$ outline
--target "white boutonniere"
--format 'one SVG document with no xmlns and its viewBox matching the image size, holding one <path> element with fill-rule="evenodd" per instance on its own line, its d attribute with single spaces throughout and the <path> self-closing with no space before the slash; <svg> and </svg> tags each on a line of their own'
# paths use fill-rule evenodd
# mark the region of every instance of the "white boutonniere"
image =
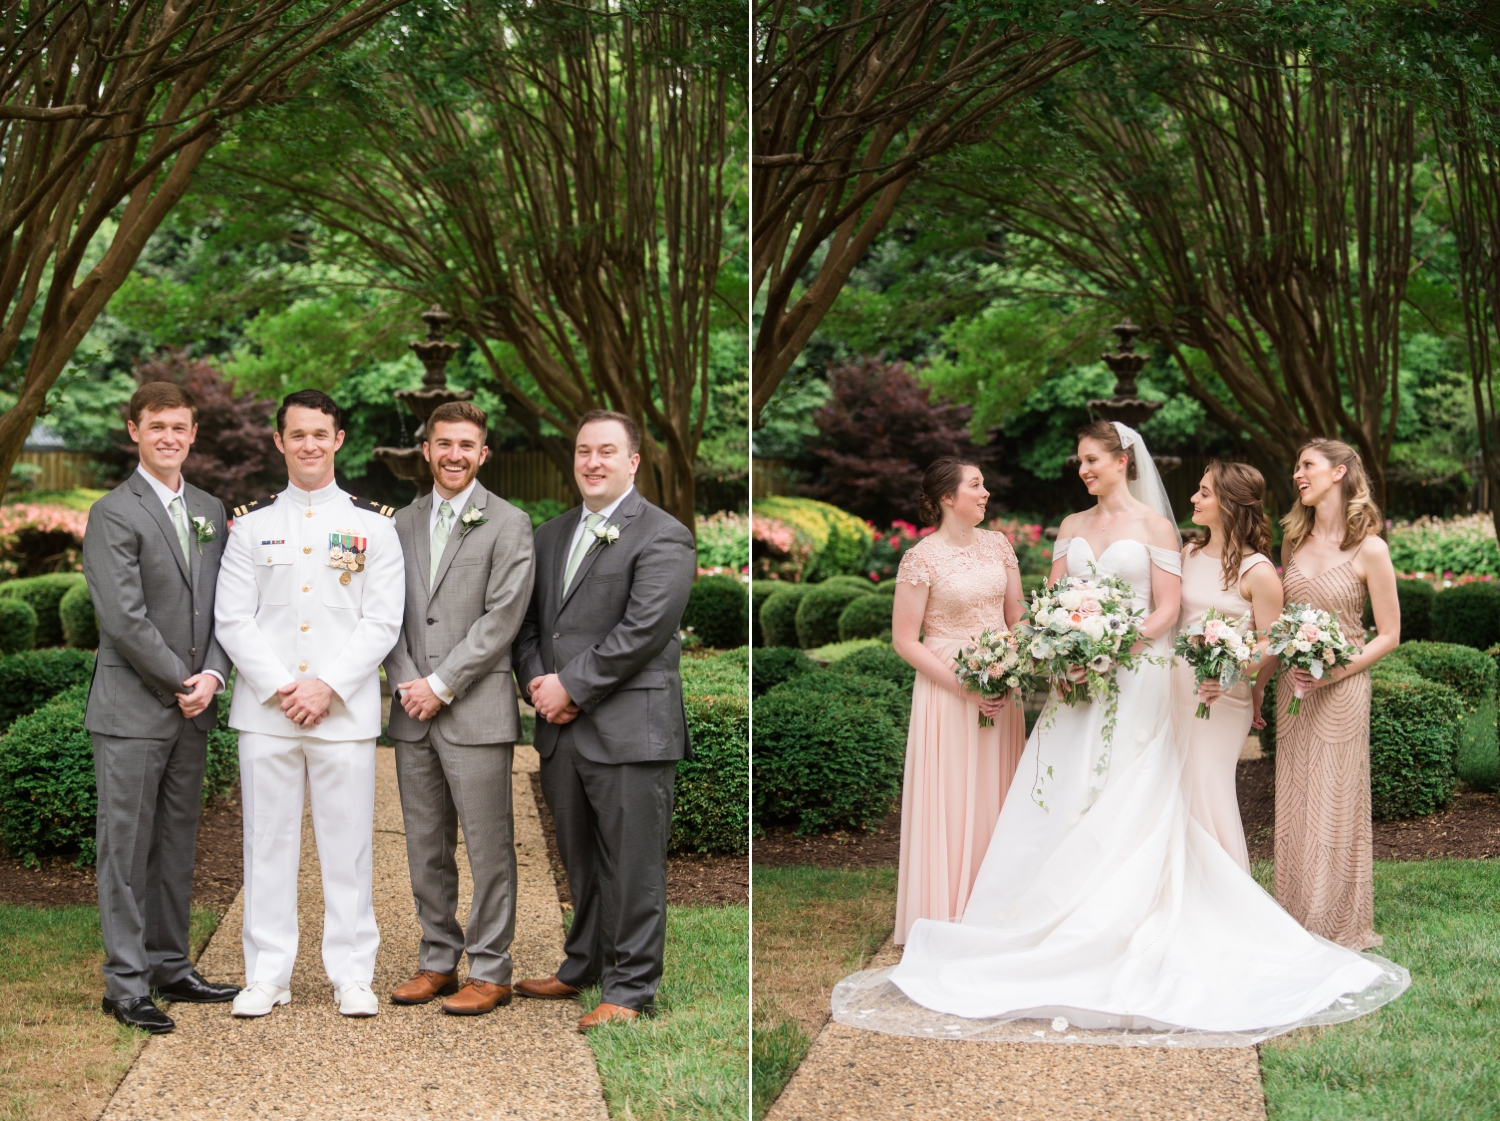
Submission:
<svg viewBox="0 0 1500 1121">
<path fill-rule="evenodd" d="M 201 556 L 203 551 L 202 547 L 205 542 L 212 541 L 216 535 L 216 530 L 212 521 L 200 516 L 196 516 L 191 519 L 194 527 L 198 544 L 198 550 Z"/>
<path fill-rule="evenodd" d="M 595 539 L 589 550 L 589 554 L 601 547 L 615 543 L 620 537 L 620 527 L 616 524 L 603 524 L 592 529 L 592 533 Z"/>
<path fill-rule="evenodd" d="M 475 527 L 486 523 L 489 519 L 483 515 L 479 507 L 469 506 L 460 517 L 461 529 L 460 533 L 461 537 Z"/>
</svg>

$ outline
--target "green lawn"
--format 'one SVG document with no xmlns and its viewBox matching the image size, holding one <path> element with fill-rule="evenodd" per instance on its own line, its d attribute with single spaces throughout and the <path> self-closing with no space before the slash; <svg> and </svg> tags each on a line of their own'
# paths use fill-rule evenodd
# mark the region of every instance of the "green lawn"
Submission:
<svg viewBox="0 0 1500 1121">
<path fill-rule="evenodd" d="M 594 1030 L 589 1035 L 612 1118 L 744 1121 L 748 1095 L 748 911 L 747 907 L 669 907 L 664 977 L 657 998 L 658 1016 L 652 1020 Z M 598 988 L 585 993 L 584 1009 L 592 1009 L 599 1001 Z"/>
</svg>

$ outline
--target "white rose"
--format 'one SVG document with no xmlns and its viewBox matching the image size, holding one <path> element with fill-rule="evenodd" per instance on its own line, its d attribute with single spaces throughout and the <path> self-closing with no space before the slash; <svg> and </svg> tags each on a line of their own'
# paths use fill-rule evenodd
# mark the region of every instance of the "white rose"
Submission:
<svg viewBox="0 0 1500 1121">
<path fill-rule="evenodd" d="M 1309 652 L 1312 648 L 1312 644 L 1306 640 L 1297 640 L 1292 645 L 1298 652 L 1305 653 Z"/>
<path fill-rule="evenodd" d="M 1095 615 L 1084 618 L 1078 628 L 1093 641 L 1097 641 L 1102 638 L 1105 630 L 1105 621 L 1103 617 Z"/>
</svg>

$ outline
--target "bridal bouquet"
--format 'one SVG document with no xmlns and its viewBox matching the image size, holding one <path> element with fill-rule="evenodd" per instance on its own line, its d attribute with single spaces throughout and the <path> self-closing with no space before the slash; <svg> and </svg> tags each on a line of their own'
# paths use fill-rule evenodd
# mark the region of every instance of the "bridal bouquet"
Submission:
<svg viewBox="0 0 1500 1121">
<path fill-rule="evenodd" d="M 1344 636 L 1337 618 L 1330 612 L 1301 604 L 1288 604 L 1269 630 L 1270 643 L 1268 653 L 1279 658 L 1284 669 L 1305 669 L 1313 678 L 1321 680 L 1325 673 L 1334 667 L 1349 664 L 1358 651 Z M 1295 691 L 1287 712 L 1294 716 L 1299 713 L 1302 694 Z"/>
<path fill-rule="evenodd" d="M 1224 690 L 1232 689 L 1248 670 L 1254 658 L 1254 650 L 1248 638 L 1253 632 L 1249 614 L 1237 621 L 1232 621 L 1216 608 L 1210 608 L 1202 620 L 1192 624 L 1176 638 L 1173 653 L 1194 669 L 1195 684 L 1201 686 L 1205 680 L 1216 679 Z M 1196 718 L 1208 719 L 1211 714 L 1209 705 L 1200 701 L 1196 710 Z"/>
<path fill-rule="evenodd" d="M 1031 672 L 1016 635 L 1009 631 L 992 631 L 986 630 L 955 655 L 955 672 L 960 684 L 987 697 L 1006 694 L 1013 690 L 1028 691 L 1037 686 L 1035 675 Z M 980 728 L 992 727 L 995 721 L 981 712 L 978 721 Z"/>
</svg>

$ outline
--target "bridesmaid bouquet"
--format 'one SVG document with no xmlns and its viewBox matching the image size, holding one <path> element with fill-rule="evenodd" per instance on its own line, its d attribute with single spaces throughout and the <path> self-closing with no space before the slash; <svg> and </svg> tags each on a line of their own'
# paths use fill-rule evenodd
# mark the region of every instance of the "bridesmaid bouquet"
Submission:
<svg viewBox="0 0 1500 1121">
<path fill-rule="evenodd" d="M 957 678 L 966 688 L 987 697 L 1006 694 L 1013 690 L 1028 691 L 1038 686 L 1038 678 L 1031 671 L 1016 635 L 1009 631 L 992 631 L 986 630 L 955 655 L 955 671 Z M 992 727 L 995 721 L 981 712 L 978 721 L 980 728 Z"/>
<path fill-rule="evenodd" d="M 1231 620 L 1216 608 L 1209 608 L 1203 619 L 1191 625 L 1176 637 L 1173 653 L 1194 669 L 1195 684 L 1201 686 L 1205 680 L 1217 679 L 1224 690 L 1232 689 L 1248 670 L 1254 658 L 1254 650 L 1249 641 L 1249 635 L 1253 633 L 1249 614 L 1236 622 Z M 1198 719 L 1210 719 L 1210 706 L 1200 700 L 1195 714 Z"/>
<path fill-rule="evenodd" d="M 1315 679 L 1321 680 L 1325 673 L 1334 667 L 1349 664 L 1358 651 L 1344 636 L 1336 616 L 1330 612 L 1303 604 L 1288 604 L 1269 630 L 1270 643 L 1268 653 L 1278 657 L 1285 669 L 1304 669 Z M 1302 694 L 1294 691 L 1294 695 L 1287 712 L 1294 716 L 1299 713 Z"/>
</svg>

